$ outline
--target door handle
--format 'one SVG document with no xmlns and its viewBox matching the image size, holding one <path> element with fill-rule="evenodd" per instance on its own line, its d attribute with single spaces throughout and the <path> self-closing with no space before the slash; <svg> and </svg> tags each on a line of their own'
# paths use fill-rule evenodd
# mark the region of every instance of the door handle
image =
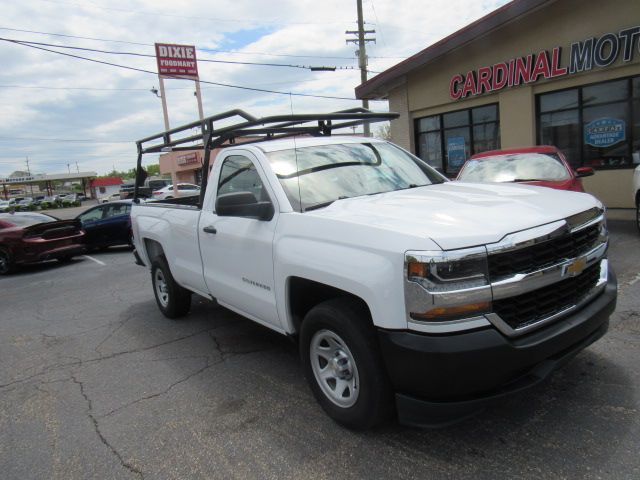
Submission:
<svg viewBox="0 0 640 480">
<path fill-rule="evenodd" d="M 216 234 L 217 232 L 216 228 L 213 226 L 207 226 L 203 228 L 203 230 L 205 233 Z"/>
</svg>

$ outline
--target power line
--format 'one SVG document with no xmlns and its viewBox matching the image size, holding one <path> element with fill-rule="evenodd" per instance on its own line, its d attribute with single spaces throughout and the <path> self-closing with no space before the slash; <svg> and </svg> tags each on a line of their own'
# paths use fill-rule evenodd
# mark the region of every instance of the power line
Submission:
<svg viewBox="0 0 640 480">
<path fill-rule="evenodd" d="M 149 74 L 158 75 L 158 73 L 153 71 L 104 61 L 58 51 L 47 48 L 29 44 L 24 42 L 0 37 L 0 41 L 5 41 L 30 48 L 41 50 L 60 55 L 106 65 Z M 356 101 L 359 100 L 349 97 L 341 97 L 325 95 L 320 95 L 292 92 L 287 92 L 265 89 L 256 88 L 238 85 L 207 81 L 200 79 L 201 83 L 226 87 L 249 91 L 254 91 L 258 92 L 301 97 L 330 99 Z M 178 76 L 171 76 L 167 75 L 166 77 L 171 78 L 182 79 Z"/>
<path fill-rule="evenodd" d="M 237 55 L 255 55 L 275 57 L 306 58 L 313 58 L 329 60 L 353 60 L 353 57 L 341 56 L 296 55 L 294 54 L 281 54 L 269 52 L 243 51 L 230 50 L 206 48 L 196 48 L 199 51 L 210 53 L 227 53 Z M 85 40 L 136 45 L 143 46 L 154 46 L 154 43 L 146 43 L 113 39 L 109 39 L 93 37 L 89 37 L 49 32 L 13 28 L 0 26 L 0 30 L 13 31 L 23 33 L 27 33 Z M 407 58 L 404 56 L 397 57 L 389 56 L 370 56 L 370 58 L 391 59 L 402 59 Z"/>
<path fill-rule="evenodd" d="M 109 54 L 133 56 L 152 58 L 156 58 L 156 55 L 134 52 L 116 51 L 97 49 L 75 46 L 55 44 L 22 40 L 10 39 L 24 44 L 46 46 L 58 48 L 69 49 Z M 220 60 L 203 58 L 198 58 L 198 62 L 220 63 L 225 64 L 251 65 L 258 66 L 281 67 L 305 69 L 313 69 L 319 67 L 301 65 L 257 62 L 251 62 L 224 60 Z M 351 70 L 354 68 L 350 66 L 337 66 L 333 67 L 321 67 L 326 68 L 345 70 Z"/>
</svg>

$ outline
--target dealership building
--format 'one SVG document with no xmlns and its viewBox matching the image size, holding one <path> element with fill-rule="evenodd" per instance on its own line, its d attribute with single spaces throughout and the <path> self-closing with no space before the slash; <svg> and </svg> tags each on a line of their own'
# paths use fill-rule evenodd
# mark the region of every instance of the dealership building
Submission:
<svg viewBox="0 0 640 480">
<path fill-rule="evenodd" d="M 451 177 L 455 176 L 464 162 L 473 154 L 489 150 L 538 145 L 554 145 L 562 149 L 573 167 L 594 167 L 596 175 L 584 179 L 585 189 L 598 197 L 610 208 L 633 208 L 632 185 L 633 168 L 640 164 L 640 0 L 515 0 L 372 78 L 355 89 L 357 98 L 388 99 L 390 110 L 401 114 L 391 125 L 391 135 L 394 142 L 413 152 Z"/>
</svg>

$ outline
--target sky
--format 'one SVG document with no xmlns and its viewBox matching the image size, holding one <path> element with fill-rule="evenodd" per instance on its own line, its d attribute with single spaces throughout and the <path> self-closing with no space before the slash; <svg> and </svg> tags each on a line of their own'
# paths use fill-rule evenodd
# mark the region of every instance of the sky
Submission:
<svg viewBox="0 0 640 480">
<path fill-rule="evenodd" d="M 354 99 L 354 88 L 361 82 L 354 44 L 347 44 L 345 31 L 357 29 L 356 0 L 233 0 L 173 0 L 0 0 L 0 38 L 111 51 L 115 54 L 39 46 L 66 53 L 156 72 L 155 58 L 127 54 L 154 55 L 154 42 L 196 45 L 198 59 L 340 67 L 336 72 L 312 72 L 308 69 L 199 62 L 198 67 L 201 80 L 279 91 L 284 95 L 202 84 L 204 116 L 240 107 L 255 116 L 294 113 L 328 112 L 359 106 L 360 101 L 293 96 L 289 92 Z M 100 174 L 133 168 L 136 160 L 135 140 L 164 130 L 161 100 L 149 90 L 159 87 L 157 75 L 98 64 L 0 40 L 0 179 L 16 170 L 26 171 L 28 158 L 31 173 L 61 173 L 69 171 L 95 171 Z M 375 30 L 376 43 L 368 44 L 370 78 L 508 2 L 504 0 L 362 0 L 366 28 Z M 197 105 L 192 81 L 170 79 L 165 82 L 171 128 L 197 120 Z M 369 108 L 385 112 L 389 108 L 385 101 L 374 101 Z M 143 164 L 157 163 L 157 156 L 148 155 Z"/>
</svg>

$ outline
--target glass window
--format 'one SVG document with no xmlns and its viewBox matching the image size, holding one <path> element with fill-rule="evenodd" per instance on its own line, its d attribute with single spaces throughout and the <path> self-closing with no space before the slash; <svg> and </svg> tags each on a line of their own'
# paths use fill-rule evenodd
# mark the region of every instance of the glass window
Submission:
<svg viewBox="0 0 640 480">
<path fill-rule="evenodd" d="M 38 224 L 45 223 L 53 222 L 58 220 L 50 216 L 44 214 L 34 213 L 30 213 L 26 214 L 22 213 L 23 214 L 4 214 L 0 215 L 0 220 L 9 224 L 16 226 L 22 227 L 26 227 Z"/>
<path fill-rule="evenodd" d="M 83 224 L 87 222 L 99 220 L 103 218 L 104 207 L 100 207 L 90 210 L 83 214 L 78 217 Z"/>
<path fill-rule="evenodd" d="M 540 96 L 540 112 L 547 112 L 557 110 L 569 109 L 578 107 L 578 89 L 571 89 L 573 90 L 568 90 L 546 94 Z"/>
<path fill-rule="evenodd" d="M 632 79 L 633 89 L 633 97 L 638 98 L 640 98 L 640 77 L 636 77 Z"/>
<path fill-rule="evenodd" d="M 628 88 L 629 84 L 627 79 L 613 82 L 607 82 L 589 86 L 583 88 L 582 99 L 583 105 L 592 105 L 616 101 L 625 100 L 627 99 L 629 95 Z"/>
<path fill-rule="evenodd" d="M 540 130 L 539 143 L 543 145 L 552 145 L 557 147 L 564 152 L 570 164 L 575 168 L 581 166 L 581 128 L 579 118 L 579 110 L 571 110 L 544 114 L 540 116 Z"/>
<path fill-rule="evenodd" d="M 419 120 L 419 131 L 424 132 L 435 130 L 440 130 L 440 118 L 437 114 L 436 116 L 426 117 Z"/>
<path fill-rule="evenodd" d="M 497 105 L 489 105 L 487 106 L 480 107 L 472 109 L 472 119 L 474 124 L 486 122 L 493 122 L 497 121 Z"/>
<path fill-rule="evenodd" d="M 445 180 L 421 160 L 388 143 L 373 142 L 375 143 L 337 144 L 270 152 L 268 156 L 272 168 L 284 189 L 294 209 L 304 211 L 322 207 L 340 199 L 369 195 L 439 183 Z"/>
<path fill-rule="evenodd" d="M 587 166 L 605 168 L 614 168 L 627 167 L 640 162 L 640 134 L 638 125 L 637 100 L 632 99 L 640 87 L 640 77 L 635 77 L 584 86 L 567 91 L 538 95 L 538 142 L 542 144 L 550 144 L 562 149 L 573 167 Z M 565 109 L 566 104 L 559 100 L 571 94 L 571 101 L 577 98 L 576 108 Z"/>
<path fill-rule="evenodd" d="M 632 128 L 632 163 L 636 165 L 640 164 L 640 99 L 633 101 L 633 110 L 634 116 Z"/>
<path fill-rule="evenodd" d="M 461 127 L 452 129 L 445 130 L 445 153 L 448 167 L 447 169 L 447 173 L 453 173 L 458 171 L 470 156 L 471 147 L 470 136 L 470 129 L 467 127 Z"/>
<path fill-rule="evenodd" d="M 498 155 L 469 161 L 460 176 L 458 180 L 470 182 L 491 182 L 546 181 L 563 181 L 571 178 L 564 164 L 556 156 L 538 153 L 530 153 L 526 154 Z"/>
<path fill-rule="evenodd" d="M 242 156 L 237 155 L 226 158 L 222 167 L 217 195 L 219 196 L 223 194 L 235 192 L 248 192 L 253 193 L 257 201 L 267 200 L 268 196 L 254 164 L 249 158 Z"/>
<path fill-rule="evenodd" d="M 419 141 L 419 150 L 420 157 L 424 160 L 431 166 L 443 172 L 443 161 L 441 145 L 441 132 L 439 131 L 422 134 L 420 134 Z"/>
<path fill-rule="evenodd" d="M 119 203 L 115 203 L 110 205 L 105 209 L 104 218 L 109 218 L 127 214 L 129 213 L 130 207 L 128 204 Z"/>
<path fill-rule="evenodd" d="M 461 126 L 469 124 L 469 110 L 463 110 L 461 111 L 447 113 L 443 115 L 443 120 L 444 128 L 448 128 Z"/>
<path fill-rule="evenodd" d="M 629 107 L 627 102 L 584 108 L 583 112 L 584 126 L 584 139 L 583 164 L 587 166 L 600 167 L 617 167 L 631 164 L 630 145 L 628 141 Z M 612 131 L 606 138 L 607 133 L 600 134 L 594 133 L 599 130 Z M 606 122 L 602 127 L 598 127 L 598 122 Z M 597 144 L 603 142 L 602 146 Z"/>
<path fill-rule="evenodd" d="M 496 103 L 475 108 L 422 118 L 416 122 L 416 138 L 418 155 L 430 165 L 446 173 L 453 178 L 467 158 L 476 153 L 500 148 L 500 137 L 498 107 Z M 440 125 L 444 127 L 440 129 L 436 129 Z"/>
<path fill-rule="evenodd" d="M 481 152 L 498 149 L 500 144 L 499 131 L 497 123 L 488 123 L 484 124 L 473 126 L 473 152 Z"/>
</svg>

